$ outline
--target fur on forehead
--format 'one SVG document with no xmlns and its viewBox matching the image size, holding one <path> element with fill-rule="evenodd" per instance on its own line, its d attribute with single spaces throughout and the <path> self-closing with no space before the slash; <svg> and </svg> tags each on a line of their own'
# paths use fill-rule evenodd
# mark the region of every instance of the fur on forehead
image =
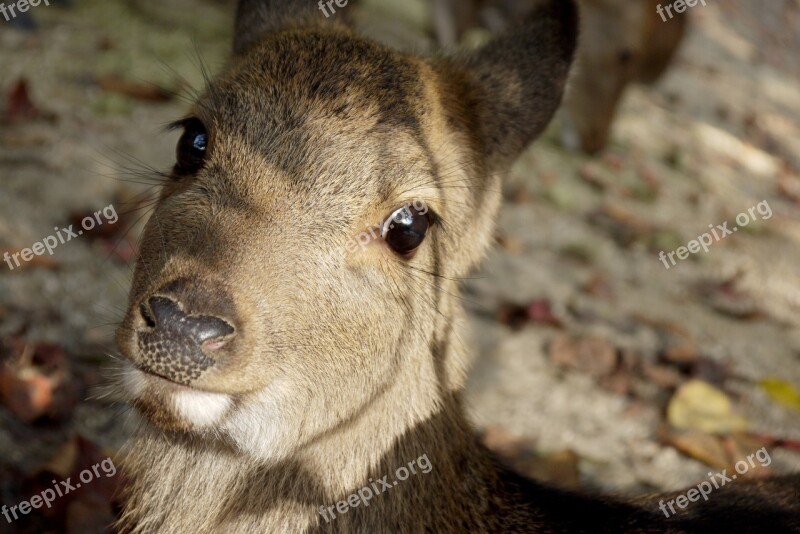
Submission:
<svg viewBox="0 0 800 534">
<path fill-rule="evenodd" d="M 359 38 L 345 31 L 327 30 L 292 30 L 268 35 L 246 54 L 236 58 L 228 70 L 210 88 L 203 106 L 217 114 L 231 114 L 237 129 L 243 128 L 258 131 L 258 127 L 249 128 L 243 119 L 252 119 L 255 112 L 262 113 L 267 123 L 259 125 L 279 127 L 296 126 L 298 121 L 313 114 L 321 118 L 335 118 L 358 119 L 380 125 L 419 130 L 419 117 L 422 92 L 418 67 L 414 59 L 377 43 Z"/>
</svg>

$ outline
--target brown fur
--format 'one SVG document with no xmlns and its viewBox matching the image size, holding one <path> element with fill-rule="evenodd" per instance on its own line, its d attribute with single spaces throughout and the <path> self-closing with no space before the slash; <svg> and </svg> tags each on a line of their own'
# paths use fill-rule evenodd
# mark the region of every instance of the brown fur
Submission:
<svg viewBox="0 0 800 534">
<path fill-rule="evenodd" d="M 501 468 L 477 441 L 464 416 L 460 398 L 466 371 L 458 281 L 486 253 L 499 206 L 501 178 L 517 155 L 542 131 L 558 107 L 575 45 L 578 18 L 571 1 L 553 0 L 521 26 L 474 54 L 458 58 L 428 59 L 398 53 L 353 35 L 338 23 L 321 24 L 306 4 L 241 1 L 234 59 L 189 112 L 207 126 L 209 141 L 203 169 L 168 183 L 145 231 L 130 297 L 130 310 L 118 333 L 118 345 L 130 364 L 125 372 L 124 389 L 146 418 L 127 449 L 125 468 L 131 481 L 119 529 L 128 532 L 495 532 L 618 529 L 625 525 L 654 533 L 672 524 L 658 520 L 655 509 L 573 495 L 538 486 Z M 166 293 L 180 300 L 185 315 L 213 314 L 234 324 L 237 332 L 224 347 L 206 354 L 214 362 L 183 385 L 154 375 L 146 355 L 137 349 L 136 337 L 149 328 L 140 310 L 149 297 Z M 352 237 L 412 199 L 422 199 L 439 216 L 413 259 L 401 259 L 380 240 L 359 251 L 346 247 Z M 426 453 L 432 468 L 326 523 L 317 512 Z"/>
</svg>

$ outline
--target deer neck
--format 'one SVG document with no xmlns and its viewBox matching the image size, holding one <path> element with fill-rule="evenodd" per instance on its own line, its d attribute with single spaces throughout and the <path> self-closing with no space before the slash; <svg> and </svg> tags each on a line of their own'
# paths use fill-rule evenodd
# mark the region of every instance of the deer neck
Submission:
<svg viewBox="0 0 800 534">
<path fill-rule="evenodd" d="M 427 424 L 439 414 L 448 411 L 448 420 L 463 417 L 461 411 L 451 401 L 461 391 L 466 375 L 465 350 L 461 342 L 462 310 L 443 298 L 443 309 L 447 311 L 431 324 L 431 337 L 408 345 L 396 358 L 400 363 L 398 371 L 371 401 L 360 409 L 356 415 L 304 447 L 296 457 L 315 472 L 329 494 L 334 495 L 362 485 L 370 468 L 390 459 L 397 444 L 412 433 L 414 429 Z M 411 440 L 406 440 L 407 450 L 399 451 L 408 458 L 395 458 L 398 467 L 425 453 L 425 443 L 416 444 Z M 446 440 L 452 429 L 436 423 L 428 428 L 428 433 L 439 434 Z"/>
</svg>

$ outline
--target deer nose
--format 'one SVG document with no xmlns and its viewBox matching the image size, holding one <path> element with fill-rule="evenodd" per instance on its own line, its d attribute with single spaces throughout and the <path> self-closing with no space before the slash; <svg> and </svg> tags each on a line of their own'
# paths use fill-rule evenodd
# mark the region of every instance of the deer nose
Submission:
<svg viewBox="0 0 800 534">
<path fill-rule="evenodd" d="M 189 385 L 215 363 L 215 352 L 222 348 L 235 334 L 235 327 L 226 320 L 211 314 L 189 314 L 177 298 L 163 295 L 155 295 L 142 302 L 139 310 L 145 326 L 137 334 L 137 343 L 141 357 L 140 365 L 147 371 L 178 383 Z"/>
<path fill-rule="evenodd" d="M 177 302 L 167 297 L 161 296 L 155 296 L 148 299 L 147 304 L 152 313 L 148 314 L 144 304 L 141 310 L 142 314 L 149 326 L 164 331 L 172 331 L 175 335 L 184 337 L 196 344 L 202 344 L 209 340 L 219 340 L 234 333 L 234 328 L 226 321 L 217 317 L 207 315 L 189 316 L 183 312 Z"/>
</svg>

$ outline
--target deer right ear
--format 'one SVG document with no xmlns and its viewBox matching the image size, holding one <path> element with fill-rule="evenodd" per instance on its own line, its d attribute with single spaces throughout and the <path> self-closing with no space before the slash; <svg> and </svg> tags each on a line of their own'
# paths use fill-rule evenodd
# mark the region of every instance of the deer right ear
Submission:
<svg viewBox="0 0 800 534">
<path fill-rule="evenodd" d="M 441 60 L 434 66 L 441 76 L 450 102 L 446 102 L 454 119 L 473 140 L 473 144 L 490 170 L 510 164 L 547 126 L 560 104 L 576 48 L 579 22 L 577 6 L 573 0 L 545 0 L 520 25 L 469 55 Z"/>
<path fill-rule="evenodd" d="M 240 55 L 258 41 L 266 34 L 305 21 L 311 21 L 315 10 L 313 2 L 300 0 L 239 0 L 235 20 L 233 51 L 234 55 Z M 321 17 L 320 13 L 315 13 Z"/>
</svg>

